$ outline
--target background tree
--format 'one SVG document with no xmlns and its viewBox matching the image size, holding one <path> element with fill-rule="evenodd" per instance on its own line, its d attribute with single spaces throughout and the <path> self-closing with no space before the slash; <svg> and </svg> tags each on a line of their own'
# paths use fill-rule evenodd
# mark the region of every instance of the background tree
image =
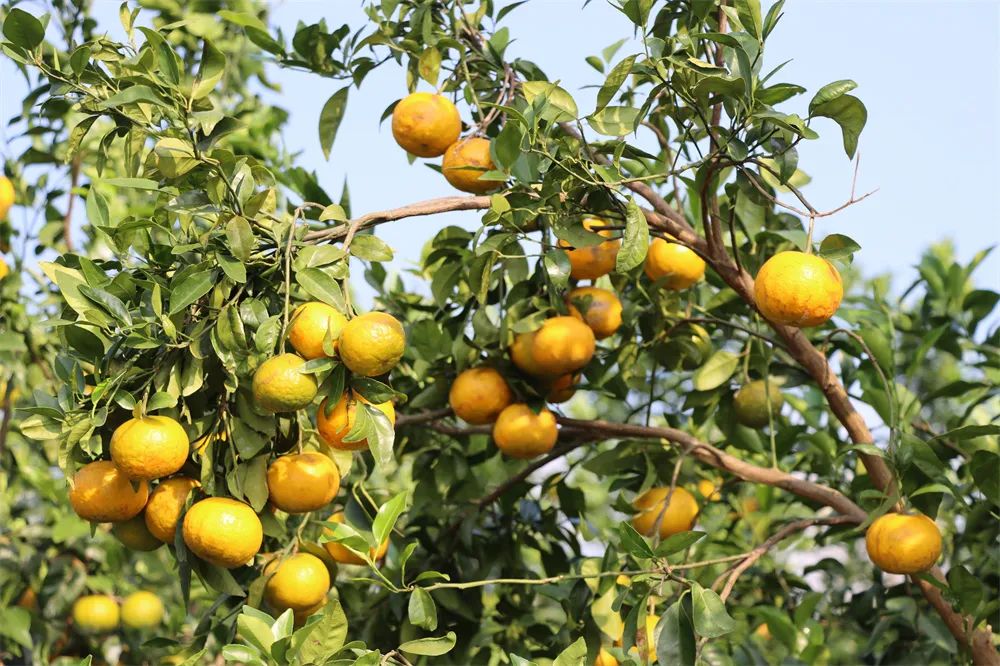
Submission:
<svg viewBox="0 0 1000 666">
<path fill-rule="evenodd" d="M 848 79 L 815 92 L 806 119 L 779 109 L 805 90 L 764 67 L 765 41 L 779 23 L 783 5 L 624 1 L 621 14 L 641 38 L 642 51 L 622 56 L 614 45 L 589 61 L 602 75 L 596 110 L 580 110 L 572 96 L 530 61 L 507 57 L 509 3 L 370 2 L 365 26 L 302 25 L 290 36 L 269 30 L 265 5 L 251 2 L 121 7 L 128 44 L 100 36 L 83 3 L 53 2 L 45 17 L 9 7 L 3 19 L 3 49 L 33 84 L 23 115 L 30 147 L 7 165 L 19 205 L 39 218 L 0 230 L 13 244 L 13 272 L 1 281 L 6 389 L 2 438 L 10 530 L 3 583 L 4 613 L 4 657 L 43 660 L 62 654 L 152 660 L 162 653 L 195 664 L 214 657 L 247 663 L 512 662 L 690 663 L 797 659 L 805 662 L 998 660 L 992 628 L 997 612 L 997 329 L 984 330 L 999 295 L 971 287 L 970 275 L 985 253 L 964 267 L 941 245 L 925 254 L 917 281 L 896 298 L 884 279 L 864 280 L 849 267 L 858 244 L 843 235 L 813 233 L 834 211 L 819 211 L 803 196 L 796 146 L 835 129 L 852 158 L 867 116 Z M 414 154 L 442 158 L 443 178 L 474 196 L 452 196 L 353 217 L 347 192 L 332 197 L 279 146 L 285 112 L 262 103 L 248 84 L 268 61 L 344 82 L 323 107 L 317 140 L 329 152 L 353 87 L 390 59 L 406 67 L 408 88 L 437 91 L 387 109 L 397 141 Z M 150 414 L 175 420 L 191 443 L 165 543 L 148 555 L 129 555 L 71 515 L 63 482 L 47 476 L 53 466 L 69 479 L 102 458 L 130 470 L 111 442 L 120 426 Z M 170 629 L 140 645 L 138 635 L 67 630 L 68 605 L 82 591 L 121 594 L 153 586 L 166 602 Z M 873 554 L 882 569 L 911 572 L 910 578 L 882 576 L 859 547 L 869 525 L 889 511 L 933 516 L 944 543 L 938 569 L 905 566 L 934 547 Z M 415 290 L 384 268 L 394 255 L 373 228 L 411 216 L 483 210 L 480 230 L 447 227 L 426 242 Z M 817 300 L 814 283 L 795 284 L 793 269 L 804 261 L 840 267 L 847 296 Z M 231 498 L 249 527 L 214 545 L 215 530 L 187 528 L 223 507 L 206 498 Z M 351 272 L 358 269 L 378 294 L 371 318 L 352 299 Z M 775 255 L 793 258 L 767 299 L 758 270 Z M 490 367 L 483 394 L 453 386 L 461 372 Z M 795 555 L 828 544 L 840 554 L 802 567 Z M 121 497 L 148 491 L 140 469 L 117 485 Z M 73 201 L 79 196 L 87 218 L 82 238 L 72 238 Z M 640 125 L 659 137 L 655 154 L 631 142 Z M 813 321 L 787 316 L 802 301 L 828 310 Z M 139 464 L 152 463 L 155 441 L 142 440 Z M 448 99 L 472 122 L 455 124 Z"/>
</svg>

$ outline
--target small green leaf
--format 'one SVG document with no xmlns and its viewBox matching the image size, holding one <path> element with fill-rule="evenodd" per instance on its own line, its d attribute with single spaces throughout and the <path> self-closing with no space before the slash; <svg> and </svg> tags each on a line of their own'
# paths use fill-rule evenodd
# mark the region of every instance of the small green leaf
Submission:
<svg viewBox="0 0 1000 666">
<path fill-rule="evenodd" d="M 636 531 L 629 522 L 621 522 L 618 529 L 622 547 L 634 557 L 641 559 L 650 559 L 655 556 L 654 552 L 645 538 Z"/>
<path fill-rule="evenodd" d="M 434 631 L 437 627 L 438 622 L 436 608 L 435 604 L 430 594 L 422 588 L 418 587 L 413 590 L 409 600 L 408 607 L 408 616 L 410 623 L 416 626 L 421 627 L 429 631 Z"/>
<path fill-rule="evenodd" d="M 349 248 L 351 255 L 363 260 L 380 262 L 391 261 L 394 255 L 392 248 L 381 239 L 374 235 L 368 234 L 355 236 Z"/>
<path fill-rule="evenodd" d="M 342 290 L 335 280 L 320 268 L 309 268 L 295 272 L 295 280 L 303 289 L 313 297 L 342 311 L 346 311 L 346 304 Z"/>
<path fill-rule="evenodd" d="M 856 151 L 858 139 L 867 121 L 867 111 L 864 104 L 856 97 L 844 93 L 855 88 L 857 83 L 847 80 L 834 82 L 823 87 L 812 99 L 809 106 L 810 117 L 829 117 L 840 125 L 842 132 L 845 151 L 852 159 Z"/>
<path fill-rule="evenodd" d="M 209 292 L 215 284 L 216 278 L 216 271 L 208 269 L 187 276 L 177 284 L 172 284 L 169 299 L 170 306 L 169 315 L 177 314 Z"/>
<path fill-rule="evenodd" d="M 426 81 L 432 86 L 437 86 L 442 58 L 440 51 L 435 47 L 429 47 L 422 52 L 418 60 L 418 70 L 420 77 Z"/>
<path fill-rule="evenodd" d="M 372 531 L 376 543 L 380 544 L 388 539 L 397 520 L 405 508 L 407 500 L 408 493 L 405 491 L 398 494 L 380 507 L 373 522 Z"/>
<path fill-rule="evenodd" d="M 693 381 L 695 389 L 701 391 L 707 391 L 718 387 L 728 380 L 739 366 L 740 357 L 732 352 L 721 350 L 714 353 L 703 366 L 694 373 Z"/>
<path fill-rule="evenodd" d="M 649 244 L 649 230 L 644 213 L 631 197 L 626 207 L 625 228 L 622 244 L 616 259 L 616 271 L 621 272 L 626 272 L 642 264 L 645 260 Z"/>
<path fill-rule="evenodd" d="M 328 99 L 320 113 L 319 124 L 319 131 L 320 143 L 325 158 L 329 159 L 330 153 L 345 110 L 350 86 L 346 86 L 336 92 Z"/>
<path fill-rule="evenodd" d="M 684 550 L 698 541 L 705 536 L 706 532 L 690 531 L 687 531 L 674 534 L 662 540 L 655 550 L 656 557 L 665 557 Z"/>
<path fill-rule="evenodd" d="M 571 95 L 556 84 L 545 81 L 525 81 L 520 88 L 529 104 L 534 104 L 536 99 L 544 100 L 545 105 L 541 113 L 542 117 L 551 122 L 563 122 L 575 120 L 578 116 L 578 108 Z"/>
<path fill-rule="evenodd" d="M 4 21 L 2 30 L 5 37 L 17 46 L 30 50 L 40 45 L 44 39 L 44 27 L 39 20 L 24 10 L 15 7 L 11 9 Z"/>
<path fill-rule="evenodd" d="M 399 646 L 399 650 L 411 654 L 429 656 L 439 656 L 445 654 L 455 647 L 457 639 L 456 633 L 450 631 L 445 636 L 434 638 L 425 638 L 408 641 Z"/>
<path fill-rule="evenodd" d="M 198 73 L 192 89 L 192 99 L 196 100 L 207 95 L 215 89 L 225 72 L 226 64 L 226 56 L 209 41 L 205 39 Z"/>
<path fill-rule="evenodd" d="M 630 55 L 618 63 L 610 72 L 598 93 L 595 113 L 608 105 L 621 86 L 631 73 L 634 64 L 637 57 L 636 55 Z"/>
<path fill-rule="evenodd" d="M 587 118 L 587 122 L 596 132 L 609 136 L 623 136 L 634 132 L 640 118 L 640 110 L 633 107 L 627 106 L 610 106 L 600 110 Z"/>
<path fill-rule="evenodd" d="M 823 257 L 830 260 L 834 259 L 851 258 L 855 252 L 859 251 L 861 247 L 858 243 L 848 236 L 840 234 L 830 234 L 821 242 L 818 254 Z"/>
<path fill-rule="evenodd" d="M 584 666 L 587 655 L 587 646 L 585 638 L 581 637 L 574 642 L 560 653 L 553 662 L 551 666 Z"/>
<path fill-rule="evenodd" d="M 709 589 L 705 589 L 695 582 L 691 588 L 695 632 L 704 637 L 715 638 L 727 634 L 735 629 L 736 623 L 728 613 L 723 602 L 717 593 Z"/>
</svg>

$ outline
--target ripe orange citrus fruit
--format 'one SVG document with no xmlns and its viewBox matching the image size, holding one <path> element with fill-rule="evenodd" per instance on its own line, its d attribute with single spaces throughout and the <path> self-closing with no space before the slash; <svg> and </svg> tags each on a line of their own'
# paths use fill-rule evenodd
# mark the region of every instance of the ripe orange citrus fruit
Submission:
<svg viewBox="0 0 1000 666">
<path fill-rule="evenodd" d="M 353 373 L 369 377 L 381 376 L 393 369 L 402 357 L 405 349 L 405 332 L 399 321 L 391 315 L 383 312 L 371 312 L 356 317 L 348 322 L 342 330 L 339 343 L 339 354 L 343 362 Z"/>
<path fill-rule="evenodd" d="M 543 408 L 537 415 L 527 404 L 515 403 L 505 408 L 499 415 L 492 429 L 493 438 L 501 452 L 508 456 L 521 459 L 529 459 L 548 452 L 552 449 L 558 437 L 558 431 L 554 415 L 548 410 Z"/>
<path fill-rule="evenodd" d="M 907 515 L 896 513 L 888 513 L 878 518 L 869 526 L 866 536 L 866 545 L 868 554 L 873 563 L 886 573 L 903 574 L 916 574 L 926 571 L 932 567 L 939 557 L 942 549 L 942 539 L 940 531 L 934 521 L 925 515 Z"/>
<path fill-rule="evenodd" d="M 121 605 L 121 621 L 127 627 L 135 629 L 148 629 L 159 625 L 164 615 L 164 606 L 160 598 L 154 593 L 147 591 L 138 591 L 126 596 Z"/>
<path fill-rule="evenodd" d="M 148 416 L 133 418 L 120 425 L 113 433 L 110 443 L 111 458 L 121 471 L 133 479 L 152 480 L 175 473 L 184 465 L 189 454 L 190 441 L 183 427 L 174 419 L 164 416 Z"/>
<path fill-rule="evenodd" d="M 597 658 L 595 659 L 594 666 L 618 666 L 619 662 L 607 649 L 602 647 L 599 652 Z"/>
<path fill-rule="evenodd" d="M 287 334 L 288 339 L 292 346 L 299 355 L 308 360 L 325 357 L 324 342 L 328 334 L 333 342 L 333 349 L 336 350 L 340 334 L 347 321 L 346 317 L 333 307 L 321 302 L 310 302 L 301 305 L 294 310 Z"/>
<path fill-rule="evenodd" d="M 365 560 L 360 557 L 343 545 L 332 541 L 323 543 L 324 548 L 336 562 L 344 564 L 360 565 L 365 564 Z M 378 549 L 370 548 L 368 554 L 371 559 L 377 561 L 385 557 L 389 546 L 389 540 L 387 539 L 379 545 Z M 346 519 L 343 511 L 337 511 L 326 520 L 336 523 L 344 523 Z M 323 529 L 323 534 L 329 534 L 333 532 L 329 527 Z"/>
<path fill-rule="evenodd" d="M 541 368 L 535 361 L 532 352 L 536 331 L 524 333 L 516 334 L 513 342 L 509 348 L 509 353 L 511 360 L 517 368 L 526 374 L 534 376 L 540 376 L 544 374 Z"/>
<path fill-rule="evenodd" d="M 481 425 L 494 422 L 501 411 L 513 401 L 513 395 L 505 379 L 495 368 L 483 366 L 466 370 L 459 374 L 451 386 L 449 394 L 449 404 L 457 416 L 468 423 L 475 425 Z"/>
<path fill-rule="evenodd" d="M 721 494 L 719 490 L 721 487 L 721 481 L 718 480 L 714 481 L 706 479 L 702 479 L 698 481 L 697 487 L 699 494 L 707 500 L 705 501 L 713 502 L 721 500 Z"/>
<path fill-rule="evenodd" d="M 79 597 L 73 604 L 72 613 L 74 623 L 79 630 L 84 633 L 101 633 L 111 631 L 119 625 L 120 613 L 118 604 L 111 596 L 96 594 Z"/>
<path fill-rule="evenodd" d="M 440 95 L 424 92 L 417 92 L 409 95 L 398 102 L 392 114 L 392 132 L 396 141 L 404 150 L 418 157 L 428 158 L 442 155 L 448 147 L 457 141 L 461 130 L 461 121 L 458 109 L 451 101 Z"/>
<path fill-rule="evenodd" d="M 531 347 L 532 358 L 544 375 L 554 376 L 574 372 L 589 363 L 595 351 L 595 337 L 593 332 L 586 324 L 572 316 L 558 316 L 547 319 L 535 333 Z"/>
<path fill-rule="evenodd" d="M 0 176 L 0 220 L 5 219 L 9 210 L 13 204 L 15 199 L 15 191 L 12 183 L 6 176 Z"/>
<path fill-rule="evenodd" d="M 10 273 L 9 267 L 5 260 L 0 256 L 0 280 L 2 280 Z"/>
<path fill-rule="evenodd" d="M 589 326 L 598 340 L 609 337 L 615 333 L 622 323 L 622 304 L 614 293 L 605 289 L 594 287 L 580 287 L 570 291 L 567 298 L 571 315 L 581 320 Z"/>
<path fill-rule="evenodd" d="M 647 536 L 653 536 L 659 521 L 659 537 L 665 538 L 674 534 L 690 530 L 693 526 L 698 514 L 698 504 L 693 495 L 684 488 L 675 487 L 668 502 L 667 497 L 670 487 L 655 487 L 646 491 L 633 502 L 633 506 L 640 511 L 632 519 L 632 526 L 640 533 Z"/>
<path fill-rule="evenodd" d="M 669 242 L 660 238 L 656 238 L 649 247 L 644 267 L 645 274 L 652 280 L 663 283 L 670 290 L 684 290 L 703 278 L 706 265 L 703 259 L 692 250 L 681 244 Z"/>
<path fill-rule="evenodd" d="M 318 389 L 317 383 L 313 375 L 300 372 L 301 367 L 307 362 L 297 355 L 287 353 L 270 358 L 259 366 L 253 377 L 252 387 L 255 405 L 261 410 L 271 413 L 280 413 L 296 411 L 309 405 L 315 397 Z"/>
<path fill-rule="evenodd" d="M 757 274 L 754 284 L 754 292 L 758 310 L 769 320 L 775 323 L 798 327 L 808 327 L 820 325 L 830 319 L 838 309 L 843 296 L 842 278 L 836 268 L 824 258 L 796 251 L 784 251 L 777 254 L 766 261 Z"/>
<path fill-rule="evenodd" d="M 140 514 L 128 520 L 116 523 L 112 526 L 112 532 L 117 539 L 130 550 L 144 552 L 148 552 L 156 549 L 163 545 L 147 528 L 143 515 Z"/>
<path fill-rule="evenodd" d="M 490 141 L 483 138 L 474 137 L 457 141 L 447 148 L 442 161 L 442 172 L 448 182 L 459 190 L 475 194 L 482 194 L 498 188 L 502 183 L 488 180 L 480 180 L 480 176 L 494 168 L 490 153 Z"/>
<path fill-rule="evenodd" d="M 292 555 L 283 560 L 272 560 L 264 570 L 265 575 L 270 575 L 265 585 L 264 596 L 268 604 L 279 613 L 289 609 L 302 611 L 316 606 L 322 602 L 330 588 L 330 576 L 325 564 L 316 556 L 301 552 Z"/>
<path fill-rule="evenodd" d="M 199 485 L 198 481 L 185 477 L 174 477 L 161 482 L 152 492 L 147 503 L 144 515 L 146 527 L 159 541 L 169 544 L 174 543 L 176 529 L 182 509 L 191 490 Z"/>
<path fill-rule="evenodd" d="M 317 429 L 323 441 L 333 448 L 340 450 L 363 450 L 369 446 L 367 439 L 351 442 L 344 441 L 345 437 L 350 433 L 355 424 L 357 409 L 361 408 L 359 403 L 370 404 L 363 396 L 352 391 L 345 392 L 338 402 L 328 414 L 327 405 L 327 400 L 323 401 L 317 411 Z M 391 402 L 372 405 L 388 417 L 391 423 L 395 424 L 395 410 Z"/>
<path fill-rule="evenodd" d="M 128 477 L 110 461 L 96 461 L 86 465 L 76 472 L 69 495 L 70 502 L 73 509 L 80 517 L 92 522 L 118 522 L 128 520 L 141 512 L 148 497 L 148 484 L 144 481 L 139 481 L 137 489 L 133 489 Z"/>
<path fill-rule="evenodd" d="M 620 239 L 611 239 L 614 232 L 603 227 L 609 226 L 608 222 L 600 218 L 589 217 L 584 219 L 582 223 L 587 230 L 595 232 L 609 239 L 594 246 L 567 249 L 567 255 L 571 265 L 570 275 L 574 280 L 587 279 L 594 280 L 613 271 L 616 265 L 616 260 L 621 244 Z M 558 246 L 564 248 L 569 248 L 573 247 L 567 242 L 560 239 Z"/>
<path fill-rule="evenodd" d="M 267 469 L 267 486 L 271 503 L 279 509 L 288 513 L 306 513 L 323 507 L 335 497 L 340 487 L 340 475 L 336 464 L 327 456 L 317 452 L 304 452 L 306 453 L 285 455 L 278 458 Z"/>
<path fill-rule="evenodd" d="M 652 663 L 656 660 L 656 653 L 657 635 L 655 630 L 660 618 L 654 614 L 647 614 L 644 627 L 637 628 L 636 641 L 638 646 L 646 646 L 648 661 Z M 630 652 L 634 653 L 638 651 L 633 647 Z"/>
<path fill-rule="evenodd" d="M 579 374 L 568 373 L 558 377 L 549 384 L 546 395 L 546 399 L 548 403 L 558 404 L 566 402 L 572 398 L 576 391 L 576 386 L 581 378 Z"/>
<path fill-rule="evenodd" d="M 259 550 L 263 540 L 263 530 L 259 517 L 249 505 L 230 498 L 210 497 L 195 503 L 185 515 L 182 528 L 183 537 L 188 549 L 200 558 L 214 565 L 226 568 L 235 568 L 248 562 Z"/>
</svg>

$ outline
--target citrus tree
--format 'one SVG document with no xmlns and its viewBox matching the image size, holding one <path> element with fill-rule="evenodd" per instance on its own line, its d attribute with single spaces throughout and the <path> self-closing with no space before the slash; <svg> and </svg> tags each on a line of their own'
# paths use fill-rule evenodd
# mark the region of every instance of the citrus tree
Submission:
<svg viewBox="0 0 1000 666">
<path fill-rule="evenodd" d="M 831 229 L 836 212 L 867 197 L 852 191 L 837 210 L 818 211 L 801 191 L 809 179 L 798 163 L 797 145 L 833 134 L 853 159 L 867 114 L 849 79 L 813 91 L 805 115 L 787 112 L 808 91 L 782 79 L 763 53 L 784 3 L 621 1 L 621 31 L 636 34 L 592 57 L 597 107 L 581 109 L 554 73 L 516 55 L 504 18 L 523 2 L 366 1 L 363 25 L 300 24 L 291 35 L 269 27 L 266 4 L 251 0 L 123 3 L 119 14 L 126 41 L 113 41 L 81 0 L 51 0 L 47 14 L 6 6 L 1 48 L 29 85 L 0 187 L 3 250 L 0 349 L 5 382 L 0 454 L 4 465 L 0 646 L 4 660 L 278 664 L 481 663 L 627 664 L 908 662 L 996 664 L 999 496 L 997 292 L 974 288 L 971 275 L 986 253 L 964 266 L 941 244 L 922 257 L 918 279 L 902 291 L 851 268 L 859 244 Z M 340 83 L 321 109 L 316 140 L 329 156 L 351 95 L 378 66 L 403 69 L 398 101 L 382 114 L 401 150 L 441 173 L 442 196 L 378 211 L 352 211 L 348 192 L 329 193 L 281 147 L 286 112 L 259 99 L 270 67 L 297 69 Z M 376 227 L 430 214 L 442 220 L 404 281 Z M 481 211 L 475 228 L 447 225 L 447 212 Z M 361 303 L 361 279 L 376 296 Z"/>
</svg>

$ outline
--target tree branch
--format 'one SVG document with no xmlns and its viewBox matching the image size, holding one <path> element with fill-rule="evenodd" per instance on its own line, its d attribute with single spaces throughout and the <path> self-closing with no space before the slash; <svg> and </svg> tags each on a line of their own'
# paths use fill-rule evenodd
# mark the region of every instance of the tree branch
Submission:
<svg viewBox="0 0 1000 666">
<path fill-rule="evenodd" d="M 304 237 L 304 241 L 313 243 L 336 240 L 352 236 L 354 232 L 387 222 L 410 217 L 424 216 L 453 211 L 486 209 L 490 207 L 490 196 L 454 196 L 434 199 L 419 202 L 398 208 L 369 213 L 327 229 L 309 232 Z"/>
</svg>

